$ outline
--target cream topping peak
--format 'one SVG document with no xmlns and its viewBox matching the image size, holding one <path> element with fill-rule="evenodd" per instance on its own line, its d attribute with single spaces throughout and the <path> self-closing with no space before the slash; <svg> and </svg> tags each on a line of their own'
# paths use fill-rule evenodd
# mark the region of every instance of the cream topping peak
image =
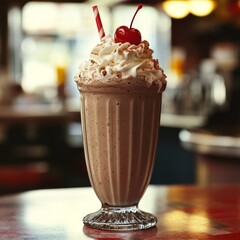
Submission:
<svg viewBox="0 0 240 240">
<path fill-rule="evenodd" d="M 159 66 L 158 60 L 152 58 L 153 50 L 149 48 L 149 44 L 147 40 L 142 41 L 139 45 L 132 45 L 128 42 L 124 43 L 115 43 L 110 35 L 102 39 L 101 43 L 94 47 L 90 55 L 90 59 L 87 61 L 82 63 L 79 68 L 79 74 L 74 80 L 82 82 L 89 81 L 87 82 L 96 81 L 109 82 L 109 79 L 116 79 L 118 80 L 123 79 L 134 78 L 140 76 L 151 84 L 155 82 L 162 86 L 162 83 L 166 83 L 165 76 L 162 69 Z"/>
</svg>

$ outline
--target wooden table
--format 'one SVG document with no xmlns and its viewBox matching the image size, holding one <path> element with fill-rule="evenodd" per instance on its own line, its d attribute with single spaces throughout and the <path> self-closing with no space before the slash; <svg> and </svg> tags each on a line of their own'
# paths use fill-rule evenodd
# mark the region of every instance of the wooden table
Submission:
<svg viewBox="0 0 240 240">
<path fill-rule="evenodd" d="M 148 230 L 127 232 L 112 232 L 95 230 L 83 226 L 82 219 L 84 215 L 93 211 L 98 210 L 100 206 L 99 202 L 91 188 L 49 189 L 51 190 L 36 190 L 9 196 L 2 196 L 0 199 L 0 239 L 15 240 L 27 239 L 52 240 L 57 239 L 61 240 L 108 239 L 124 240 L 159 239 L 163 240 L 167 239 L 186 240 L 213 239 L 221 240 L 225 239 L 232 240 L 240 240 L 240 184 L 235 185 L 227 185 L 207 187 L 187 186 L 150 186 L 144 196 L 140 204 L 141 209 L 154 213 L 158 218 L 158 222 L 157 227 Z"/>
</svg>

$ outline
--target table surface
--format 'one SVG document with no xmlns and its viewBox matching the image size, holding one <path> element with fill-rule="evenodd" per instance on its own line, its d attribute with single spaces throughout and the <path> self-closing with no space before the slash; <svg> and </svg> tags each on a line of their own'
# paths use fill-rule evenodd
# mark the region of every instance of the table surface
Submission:
<svg viewBox="0 0 240 240">
<path fill-rule="evenodd" d="M 152 213 L 156 215 L 158 219 L 157 227 L 142 231 L 118 232 L 103 231 L 91 229 L 83 225 L 82 219 L 86 214 L 100 209 L 100 204 L 91 188 L 79 188 L 36 190 L 13 195 L 5 196 L 0 197 L 0 239 L 16 240 L 27 239 L 50 239 L 70 240 L 99 239 L 137 240 L 146 239 L 159 239 L 163 240 L 167 239 L 186 240 L 213 239 L 221 240 L 223 239 L 240 240 L 240 184 L 233 185 L 222 185 L 208 187 L 192 186 L 149 186 L 140 204 L 141 209 Z"/>
</svg>

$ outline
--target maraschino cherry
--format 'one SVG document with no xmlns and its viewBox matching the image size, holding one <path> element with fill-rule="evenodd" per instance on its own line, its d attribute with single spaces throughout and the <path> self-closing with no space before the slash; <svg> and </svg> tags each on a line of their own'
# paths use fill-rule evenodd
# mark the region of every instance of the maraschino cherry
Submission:
<svg viewBox="0 0 240 240">
<path fill-rule="evenodd" d="M 123 43 L 128 42 L 131 44 L 137 45 L 141 43 L 141 35 L 140 31 L 132 27 L 133 22 L 137 13 L 143 6 L 142 4 L 139 4 L 137 9 L 133 17 L 129 28 L 126 26 L 121 26 L 116 29 L 114 37 L 114 41 L 117 43 Z"/>
</svg>

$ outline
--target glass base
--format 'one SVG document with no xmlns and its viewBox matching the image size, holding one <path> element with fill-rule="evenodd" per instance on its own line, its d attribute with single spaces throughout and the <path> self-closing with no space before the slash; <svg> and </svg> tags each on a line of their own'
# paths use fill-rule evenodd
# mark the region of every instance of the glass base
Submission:
<svg viewBox="0 0 240 240">
<path fill-rule="evenodd" d="M 131 230 L 136 230 L 147 229 L 156 226 L 157 218 L 153 215 L 149 213 L 144 212 L 139 209 L 137 205 L 127 207 L 120 207 L 104 206 L 98 211 L 94 213 L 89 214 L 83 218 L 83 222 L 88 226 L 94 228 L 104 230 L 122 231 Z"/>
</svg>

